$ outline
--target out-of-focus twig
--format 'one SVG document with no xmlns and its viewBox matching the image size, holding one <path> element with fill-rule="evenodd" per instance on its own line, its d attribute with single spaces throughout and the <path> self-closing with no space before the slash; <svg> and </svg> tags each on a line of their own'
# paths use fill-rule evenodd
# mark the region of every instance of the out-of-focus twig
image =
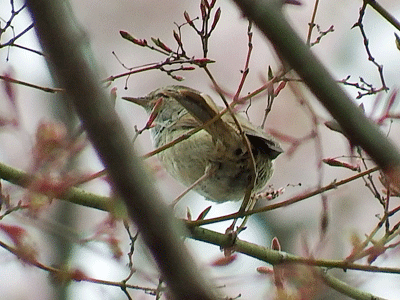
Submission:
<svg viewBox="0 0 400 300">
<path fill-rule="evenodd" d="M 377 12 L 383 17 L 398 30 L 400 31 L 400 22 L 392 15 L 385 9 L 375 0 L 364 0 L 364 2 L 372 7 Z"/>
<path fill-rule="evenodd" d="M 31 83 L 19 80 L 6 76 L 0 75 L 0 79 L 6 81 L 16 84 L 17 84 L 33 88 L 38 89 L 42 91 L 52 93 L 63 92 L 64 90 L 60 88 L 52 88 L 39 86 Z"/>
</svg>

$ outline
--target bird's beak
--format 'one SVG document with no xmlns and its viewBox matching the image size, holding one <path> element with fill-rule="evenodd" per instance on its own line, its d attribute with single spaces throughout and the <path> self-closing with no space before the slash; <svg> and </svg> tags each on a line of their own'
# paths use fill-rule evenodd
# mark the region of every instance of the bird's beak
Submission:
<svg viewBox="0 0 400 300">
<path fill-rule="evenodd" d="M 144 108 L 148 108 L 149 104 L 149 99 L 146 97 L 137 97 L 139 98 L 131 97 L 122 97 L 122 99 L 123 99 L 130 102 L 134 103 L 143 107 Z"/>
</svg>

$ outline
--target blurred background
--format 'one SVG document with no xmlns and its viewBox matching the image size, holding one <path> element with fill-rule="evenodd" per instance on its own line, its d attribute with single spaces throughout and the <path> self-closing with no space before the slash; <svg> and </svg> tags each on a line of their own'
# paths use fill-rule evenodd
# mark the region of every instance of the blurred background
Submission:
<svg viewBox="0 0 400 300">
<path fill-rule="evenodd" d="M 376 216 L 382 214 L 382 208 L 361 179 L 327 193 L 329 223 L 326 235 L 321 241 L 321 197 L 317 196 L 290 206 L 252 217 L 240 238 L 269 248 L 273 236 L 278 237 L 283 250 L 298 255 L 332 259 L 344 259 L 351 251 L 351 236 L 362 237 L 372 231 L 378 220 Z M 162 54 L 135 45 L 121 38 L 119 31 L 123 29 L 139 39 L 159 38 L 174 50 L 176 46 L 172 31 L 185 22 L 182 12 L 187 11 L 192 18 L 200 16 L 199 1 L 156 1 L 148 0 L 82 1 L 72 0 L 71 5 L 78 20 L 88 35 L 102 78 L 127 72 L 120 62 L 129 68 L 166 60 Z M 129 250 L 128 235 L 121 224 L 115 229 L 124 254 L 119 260 L 114 259 L 107 245 L 101 242 L 83 243 L 78 242 L 89 237 L 103 224 L 108 214 L 96 210 L 58 202 L 34 219 L 21 212 L 4 219 L 7 224 L 16 224 L 27 227 L 39 252 L 39 260 L 48 265 L 64 262 L 71 266 L 77 267 L 90 276 L 104 280 L 122 281 L 129 273 L 126 254 Z M 354 171 L 326 166 L 318 167 L 321 158 L 349 156 L 351 152 L 347 141 L 343 136 L 326 128 L 322 123 L 331 117 L 303 85 L 295 84 L 319 118 L 318 132 L 322 147 L 314 140 L 305 141 L 291 154 L 282 154 L 276 161 L 274 175 L 270 182 L 274 189 L 285 188 L 278 202 L 316 187 L 319 183 L 323 185 L 355 175 Z M 334 31 L 327 34 L 312 49 L 337 80 L 341 80 L 351 75 L 349 82 L 359 82 L 359 77 L 379 88 L 381 83 L 377 69 L 368 59 L 359 29 L 351 27 L 357 22 L 362 1 L 340 1 L 320 1 L 315 21 L 323 32 L 333 25 Z M 35 132 L 40 121 L 57 119 L 67 123 L 71 121 L 72 108 L 64 105 L 61 96 L 18 85 L 16 91 L 20 123 L 19 128 L 3 127 L 0 136 L 0 161 L 17 168 L 29 171 L 31 165 Z M 119 288 L 91 283 L 72 283 L 59 288 L 54 287 L 45 272 L 21 263 L 10 253 L 0 249 L 1 282 L 0 289 L 3 299 L 127 299 Z M 222 89 L 234 94 L 240 81 L 248 49 L 247 22 L 232 2 L 219 0 L 216 4 L 222 11 L 221 18 L 209 41 L 209 58 L 217 62 L 208 66 Z M 234 298 L 241 295 L 241 299 L 272 299 L 274 287 L 270 276 L 257 273 L 256 268 L 267 264 L 238 253 L 238 259 L 226 267 L 211 267 L 211 263 L 223 255 L 218 247 L 188 240 L 188 244 L 202 268 L 211 275 L 227 296 Z M 116 108 L 130 136 L 135 136 L 135 126 L 142 129 L 148 118 L 141 108 L 121 100 L 122 96 L 142 96 L 159 87 L 174 84 L 186 85 L 210 94 L 218 103 L 218 97 L 204 71 L 197 70 L 176 73 L 184 77 L 184 82 L 177 82 L 163 72 L 154 70 L 114 80 L 108 88 L 117 88 Z M 373 10 L 368 7 L 363 22 L 371 51 L 377 62 L 384 66 L 383 73 L 390 92 L 356 99 L 359 90 L 348 86 L 344 87 L 358 104 L 364 103 L 367 115 L 379 116 L 379 111 L 373 110 L 373 103 L 379 96 L 382 104 L 397 87 L 400 67 L 400 52 L 395 46 L 394 28 Z M 307 136 L 313 128 L 311 114 L 287 86 L 276 98 L 265 127 L 296 138 Z M 14 78 L 42 86 L 54 87 L 43 56 L 17 47 L 0 48 L 0 74 L 10 73 Z M 249 73 L 242 96 L 261 86 L 267 79 L 268 66 L 277 73 L 280 65 L 273 48 L 254 26 L 253 49 Z M 349 271 L 334 273 L 351 285 L 385 298 L 396 299 L 399 292 L 398 276 Z M 175 210 L 178 217 L 185 217 L 188 207 L 194 218 L 211 204 L 210 217 L 233 213 L 239 208 L 240 203 L 214 204 L 193 193 L 188 193 Z M 136 285 L 157 288 L 157 271 L 140 240 L 135 244 L 134 265 L 137 271 L 129 282 Z M 155 157 L 146 161 L 166 202 L 170 202 L 185 189 L 163 171 Z M 305 41 L 314 5 L 313 1 L 303 0 L 301 6 L 286 6 L 285 12 L 293 27 Z M 83 173 L 99 172 L 102 168 L 94 150 L 87 147 L 74 162 L 76 169 Z M 182 26 L 182 40 L 188 56 L 203 57 L 200 39 L 190 26 Z M 266 95 L 252 102 L 248 112 L 251 122 L 261 125 L 266 105 Z M 399 266 L 398 250 L 393 250 L 378 258 L 375 264 L 381 266 Z M 12 22 L 15 33 L 19 33 L 31 23 L 27 10 L 23 10 Z M 135 143 L 136 152 L 144 154 L 153 149 L 148 132 L 144 132 Z M 321 285 L 309 299 L 347 299 Z M 18 40 L 19 44 L 31 49 L 41 49 L 32 29 Z M 109 195 L 109 188 L 105 181 L 97 180 L 82 187 L 99 194 Z M 382 128 L 396 143 L 400 143 L 398 122 L 386 122 Z M 11 15 L 10 1 L 0 0 L 0 23 L 2 28 Z M 400 19 L 400 4 L 395 1 L 381 0 L 380 4 L 394 16 Z M 5 182 L 2 189 L 16 200 L 23 195 L 23 191 Z M 155 299 L 140 290 L 131 293 L 133 299 Z M 1 100 L 0 113 L 6 116 L 10 111 L 10 103 Z M 207 226 L 223 233 L 230 222 Z M 0 35 L 2 44 L 13 36 L 11 30 Z M 0 99 L 6 99 L 3 87 L 0 91 Z M 16 8 L 21 7 L 22 1 L 13 1 Z M 291 145 L 282 142 L 283 149 L 288 150 Z M 311 40 L 315 40 L 318 35 L 315 31 Z M 375 182 L 382 188 L 375 175 Z"/>
</svg>

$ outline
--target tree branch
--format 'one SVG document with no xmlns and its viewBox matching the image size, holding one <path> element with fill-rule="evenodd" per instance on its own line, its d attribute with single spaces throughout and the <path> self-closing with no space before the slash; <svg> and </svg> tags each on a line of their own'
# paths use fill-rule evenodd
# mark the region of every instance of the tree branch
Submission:
<svg viewBox="0 0 400 300">
<path fill-rule="evenodd" d="M 339 268 L 345 270 L 351 269 L 356 270 L 397 274 L 400 274 L 400 269 L 396 268 L 383 268 L 372 266 L 358 264 L 348 263 L 338 260 L 323 260 L 299 257 L 282 251 L 277 251 L 248 242 L 236 239 L 234 245 L 232 245 L 232 240 L 230 236 L 199 227 L 193 227 L 191 230 L 191 238 L 223 247 L 233 247 L 237 251 L 260 260 L 271 264 L 275 266 L 293 264 L 300 264 L 312 266 L 317 266 L 329 268 Z M 355 299 L 361 300 L 370 299 L 384 300 L 384 299 L 362 291 L 351 286 L 327 273 L 327 272 L 320 268 L 316 268 L 316 273 L 327 285 L 343 294 Z"/>
<path fill-rule="evenodd" d="M 379 166 L 393 178 L 398 185 L 400 185 L 400 154 L 395 146 L 383 135 L 375 124 L 365 117 L 362 111 L 358 109 L 351 99 L 338 85 L 326 69 L 312 53 L 311 51 L 290 26 L 285 17 L 282 11 L 282 0 L 234 0 L 246 16 L 257 25 L 274 46 L 281 58 L 288 62 L 291 66 L 301 77 L 314 94 L 337 121 L 353 144 L 360 145 Z"/>
<path fill-rule="evenodd" d="M 130 215 L 137 225 L 144 240 L 155 259 L 162 274 L 174 298 L 179 299 L 215 299 L 214 290 L 205 282 L 183 243 L 181 236 L 183 228 L 174 218 L 169 208 L 160 201 L 161 197 L 150 183 L 153 182 L 134 152 L 127 136 L 119 119 L 105 93 L 100 86 L 100 79 L 92 57 L 92 53 L 87 44 L 87 37 L 76 22 L 71 9 L 67 1 L 42 0 L 27 0 L 27 4 L 35 24 L 35 28 L 53 73 L 60 83 L 60 87 L 65 88 L 67 97 L 74 103 L 77 112 L 90 138 L 107 170 L 114 187 L 126 204 Z"/>
</svg>

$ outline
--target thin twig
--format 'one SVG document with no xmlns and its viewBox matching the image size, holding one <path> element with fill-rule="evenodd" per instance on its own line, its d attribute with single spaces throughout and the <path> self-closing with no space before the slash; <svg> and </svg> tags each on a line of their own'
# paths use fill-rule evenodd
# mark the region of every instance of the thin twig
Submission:
<svg viewBox="0 0 400 300">
<path fill-rule="evenodd" d="M 369 47 L 369 41 L 367 37 L 366 33 L 364 29 L 363 20 L 365 13 L 366 8 L 369 1 L 368 0 L 364 0 L 363 4 L 359 12 L 359 16 L 358 21 L 353 25 L 353 29 L 354 27 L 358 27 L 362 36 L 364 41 L 364 45 L 366 52 L 368 56 L 368 60 L 372 62 L 376 67 L 378 70 L 379 75 L 381 82 L 381 86 L 382 84 L 381 90 L 386 90 L 390 89 L 386 86 L 385 79 L 383 73 L 383 66 L 376 62 L 375 58 L 373 57 Z"/>
<path fill-rule="evenodd" d="M 64 89 L 60 88 L 52 88 L 39 86 L 31 83 L 26 82 L 11 78 L 8 76 L 6 76 L 0 75 L 0 79 L 6 81 L 17 84 L 41 90 L 45 92 L 53 93 L 64 92 Z"/>
<path fill-rule="evenodd" d="M 313 11 L 310 23 L 308 24 L 309 26 L 307 37 L 307 39 L 306 44 L 310 46 L 312 33 L 313 29 L 316 26 L 315 21 L 317 10 L 319 4 L 319 0 L 315 0 L 314 8 Z"/>
<path fill-rule="evenodd" d="M 304 193 L 293 197 L 287 200 L 278 203 L 255 209 L 241 213 L 235 213 L 219 217 L 202 220 L 194 221 L 187 221 L 189 226 L 199 226 L 219 222 L 237 218 L 240 218 L 262 212 L 270 211 L 279 208 L 285 207 L 304 200 L 310 198 L 314 196 L 330 190 L 335 189 L 340 186 L 348 183 L 362 177 L 379 170 L 379 167 L 375 167 L 340 181 L 335 181 L 327 185 L 317 189 L 310 191 Z"/>
</svg>

